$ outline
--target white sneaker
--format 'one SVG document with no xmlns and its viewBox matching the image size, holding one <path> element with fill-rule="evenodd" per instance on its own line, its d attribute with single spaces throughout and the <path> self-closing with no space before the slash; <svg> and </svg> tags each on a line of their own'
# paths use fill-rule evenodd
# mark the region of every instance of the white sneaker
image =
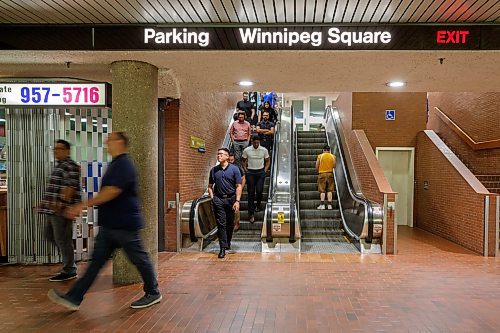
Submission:
<svg viewBox="0 0 500 333">
<path fill-rule="evenodd" d="M 325 210 L 325 205 L 322 204 L 318 206 L 317 209 L 320 210 Z"/>
<path fill-rule="evenodd" d="M 327 207 L 330 211 L 331 210 L 333 209 L 332 205 L 329 204 Z"/>
</svg>

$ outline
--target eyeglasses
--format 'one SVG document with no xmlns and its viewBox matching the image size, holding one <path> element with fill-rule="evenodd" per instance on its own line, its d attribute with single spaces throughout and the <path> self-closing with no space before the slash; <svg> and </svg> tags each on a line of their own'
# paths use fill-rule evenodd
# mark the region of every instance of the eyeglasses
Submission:
<svg viewBox="0 0 500 333">
<path fill-rule="evenodd" d="M 56 148 L 52 148 L 52 150 L 56 151 L 67 150 L 66 148 L 60 147 L 54 147 Z"/>
</svg>

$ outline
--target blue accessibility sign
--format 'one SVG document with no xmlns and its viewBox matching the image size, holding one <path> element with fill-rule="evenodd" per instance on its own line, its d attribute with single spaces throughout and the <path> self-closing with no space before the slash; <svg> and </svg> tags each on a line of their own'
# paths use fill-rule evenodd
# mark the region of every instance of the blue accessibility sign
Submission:
<svg viewBox="0 0 500 333">
<path fill-rule="evenodd" d="M 396 111 L 394 110 L 385 110 L 385 120 L 387 120 L 394 121 L 395 119 Z"/>
</svg>

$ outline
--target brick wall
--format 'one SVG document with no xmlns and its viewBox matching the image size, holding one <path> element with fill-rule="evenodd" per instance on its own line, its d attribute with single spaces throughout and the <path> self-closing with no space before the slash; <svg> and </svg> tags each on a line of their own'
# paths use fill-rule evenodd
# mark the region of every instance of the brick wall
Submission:
<svg viewBox="0 0 500 333">
<path fill-rule="evenodd" d="M 176 116 L 173 112 L 165 123 L 166 142 L 165 147 L 165 164 L 166 186 L 165 204 L 169 201 L 175 200 L 175 191 L 180 193 L 181 204 L 186 201 L 194 199 L 200 196 L 205 192 L 208 181 L 208 173 L 210 169 L 216 163 L 216 151 L 222 144 L 237 101 L 241 98 L 241 93 L 225 93 L 185 90 L 181 92 L 179 109 Z M 176 251 L 176 231 L 175 210 L 166 208 L 165 238 L 167 251 Z M 190 135 L 205 139 L 206 153 L 200 153 L 195 149 L 190 147 Z"/>
<path fill-rule="evenodd" d="M 416 147 L 416 137 L 418 132 L 426 129 L 427 114 L 426 113 L 426 93 L 380 92 L 357 92 L 352 94 L 352 129 L 362 129 L 366 134 L 374 150 L 377 147 Z M 392 109 L 396 110 L 396 116 L 395 121 L 385 121 L 385 109 Z"/>
<path fill-rule="evenodd" d="M 415 216 L 416 226 L 461 245 L 477 253 L 482 254 L 484 243 L 484 199 L 488 192 L 464 165 L 453 155 L 447 156 L 448 149 L 441 141 L 441 146 L 436 145 L 438 139 L 436 134 L 433 142 L 432 131 L 419 132 L 417 141 L 415 175 L 416 183 L 415 188 L 416 192 L 415 199 Z M 425 181 L 428 185 L 427 189 L 423 189 Z"/>
<path fill-rule="evenodd" d="M 352 93 L 343 92 L 345 93 L 340 93 L 336 101 L 335 100 L 335 105 L 339 113 L 340 118 L 344 129 L 347 130 L 352 130 Z"/>
<path fill-rule="evenodd" d="M 428 93 L 429 105 L 429 120 L 427 128 L 433 130 L 438 133 L 455 152 L 459 155 L 461 160 L 468 165 L 475 174 L 500 174 L 500 149 L 474 150 L 468 145 L 449 127 L 440 119 L 436 116 L 435 107 L 437 107 L 452 120 L 476 142 L 500 139 L 500 127 L 498 124 L 500 117 L 500 93 Z"/>
</svg>

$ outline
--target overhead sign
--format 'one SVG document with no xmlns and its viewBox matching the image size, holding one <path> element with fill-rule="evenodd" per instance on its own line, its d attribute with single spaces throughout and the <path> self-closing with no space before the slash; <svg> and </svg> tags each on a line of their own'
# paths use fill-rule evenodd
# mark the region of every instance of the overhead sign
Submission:
<svg viewBox="0 0 500 333">
<path fill-rule="evenodd" d="M 0 105 L 5 106 L 106 106 L 106 83 L 0 83 Z"/>
<path fill-rule="evenodd" d="M 243 25 L 237 26 L 222 25 L 205 27 L 200 25 L 186 27 L 180 26 L 133 26 L 127 25 L 93 26 L 40 26 L 32 25 L 26 26 L 0 25 L 0 49 L 7 50 L 496 50 L 500 49 L 500 25 L 414 25 L 410 24 L 392 25 L 344 25 L 340 24 L 322 25 L 285 25 L 281 24 L 269 25 Z"/>
</svg>

